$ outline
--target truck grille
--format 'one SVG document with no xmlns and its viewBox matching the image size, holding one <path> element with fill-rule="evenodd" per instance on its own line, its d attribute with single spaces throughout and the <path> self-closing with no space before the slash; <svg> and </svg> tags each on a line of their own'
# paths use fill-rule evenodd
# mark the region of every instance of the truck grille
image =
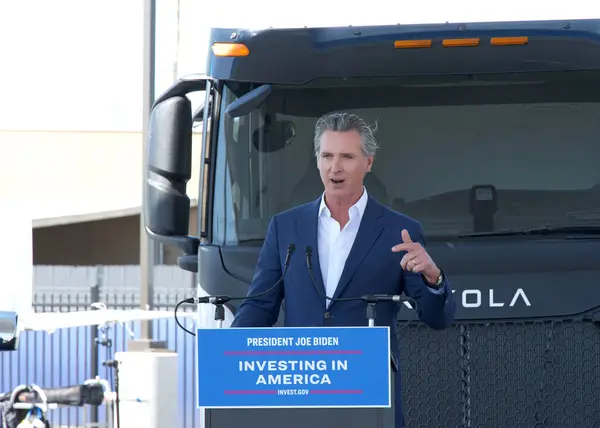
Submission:
<svg viewBox="0 0 600 428">
<path fill-rule="evenodd" d="M 600 331 L 596 322 L 587 320 L 478 323 L 457 323 L 447 330 L 435 331 L 420 323 L 400 323 L 401 371 L 405 427 L 413 427 L 542 428 L 588 428 L 600 426 Z"/>
</svg>

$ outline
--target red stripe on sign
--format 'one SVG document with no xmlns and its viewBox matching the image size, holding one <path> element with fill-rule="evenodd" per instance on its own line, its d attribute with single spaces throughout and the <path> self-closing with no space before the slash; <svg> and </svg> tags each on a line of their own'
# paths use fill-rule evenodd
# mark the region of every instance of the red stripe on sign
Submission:
<svg viewBox="0 0 600 428">
<path fill-rule="evenodd" d="M 224 355 L 305 355 L 326 354 L 333 355 L 362 354 L 362 350 L 316 350 L 294 351 L 288 351 L 224 351 Z"/>
</svg>

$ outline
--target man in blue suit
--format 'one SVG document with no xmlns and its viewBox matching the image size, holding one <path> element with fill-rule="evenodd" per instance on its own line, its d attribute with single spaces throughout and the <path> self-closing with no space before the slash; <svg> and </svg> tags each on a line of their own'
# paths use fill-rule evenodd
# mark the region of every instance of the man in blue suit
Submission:
<svg viewBox="0 0 600 428">
<path fill-rule="evenodd" d="M 270 222 L 248 295 L 255 296 L 271 288 L 282 275 L 288 247 L 292 243 L 303 252 L 306 247 L 312 247 L 312 267 L 314 283 L 310 276 L 305 257 L 292 256 L 283 284 L 277 290 L 260 297 L 245 300 L 238 309 L 231 327 L 270 327 L 276 323 L 282 301 L 286 301 L 285 326 L 367 326 L 366 303 L 359 300 L 335 300 L 339 298 L 356 297 L 374 293 L 391 294 L 404 293 L 416 301 L 420 320 L 434 329 L 444 329 L 452 324 L 455 308 L 449 281 L 424 248 L 423 231 L 419 222 L 384 206 L 369 195 L 363 185 L 364 175 L 371 171 L 377 144 L 373 130 L 365 121 L 356 115 L 345 113 L 333 113 L 322 117 L 316 122 L 314 144 L 318 167 L 324 187 L 324 194 L 316 200 L 275 215 Z M 397 360 L 399 350 L 396 336 L 399 305 L 390 302 L 377 305 L 376 324 L 389 326 L 391 330 L 391 350 Z M 396 426 L 403 427 L 400 378 L 396 375 Z"/>
</svg>

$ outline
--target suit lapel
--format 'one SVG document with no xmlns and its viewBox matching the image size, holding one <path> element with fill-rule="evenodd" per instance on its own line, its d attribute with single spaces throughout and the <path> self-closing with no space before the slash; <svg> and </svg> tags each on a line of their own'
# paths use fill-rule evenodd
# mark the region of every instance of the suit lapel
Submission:
<svg viewBox="0 0 600 428">
<path fill-rule="evenodd" d="M 359 266 L 378 238 L 383 230 L 383 226 L 379 219 L 382 215 L 383 211 L 381 206 L 373 199 L 369 197 L 357 235 L 346 262 L 339 282 L 335 292 L 333 298 L 339 297 L 346 287 L 347 287 Z M 350 296 L 354 298 L 359 296 Z M 332 301 L 332 305 L 336 303 Z"/>
<path fill-rule="evenodd" d="M 312 246 L 312 258 L 311 256 L 313 274 L 316 285 L 321 290 L 321 294 L 324 295 L 325 291 L 324 283 L 320 266 L 318 246 L 318 212 L 322 198 L 319 198 L 307 206 L 307 212 L 298 221 L 298 225 L 297 236 L 306 237 L 307 245 Z M 305 248 L 297 248 L 302 252 L 302 256 L 304 259 L 304 265 L 307 270 L 307 276 L 309 276 L 308 269 L 306 262 Z M 325 299 L 323 299 L 323 303 L 325 306 Z M 309 286 L 313 286 L 311 283 Z"/>
</svg>

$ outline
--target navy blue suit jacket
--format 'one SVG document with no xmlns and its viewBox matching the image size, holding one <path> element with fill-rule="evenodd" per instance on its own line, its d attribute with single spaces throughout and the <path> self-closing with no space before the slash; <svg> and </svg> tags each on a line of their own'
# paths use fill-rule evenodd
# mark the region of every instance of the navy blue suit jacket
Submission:
<svg viewBox="0 0 600 428">
<path fill-rule="evenodd" d="M 282 274 L 288 245 L 294 243 L 297 250 L 292 257 L 282 286 L 275 291 L 264 296 L 245 300 L 238 309 L 231 327 L 270 327 L 276 323 L 282 301 L 285 297 L 285 326 L 367 326 L 366 303 L 362 301 L 333 301 L 327 310 L 325 299 L 321 297 L 325 291 L 319 263 L 317 236 L 319 199 L 275 215 L 270 222 L 248 294 L 254 296 L 271 288 Z M 357 297 L 372 293 L 395 294 L 405 294 L 417 301 L 419 319 L 435 330 L 450 326 L 454 316 L 455 306 L 448 278 L 444 279 L 442 292 L 436 295 L 428 288 L 421 274 L 404 271 L 399 264 L 405 252 L 393 253 L 390 248 L 402 242 L 401 230 L 407 229 L 413 241 L 424 245 L 422 228 L 419 222 L 384 206 L 370 196 L 356 238 L 348 257 L 338 285 L 333 298 L 346 297 Z M 376 325 L 390 326 L 392 356 L 397 359 L 399 348 L 396 336 L 399 305 L 391 302 L 377 304 Z M 312 246 L 312 262 L 314 278 L 321 292 L 317 292 L 310 278 L 306 263 L 305 246 Z M 401 422 L 400 385 L 397 373 L 397 420 Z"/>
</svg>

